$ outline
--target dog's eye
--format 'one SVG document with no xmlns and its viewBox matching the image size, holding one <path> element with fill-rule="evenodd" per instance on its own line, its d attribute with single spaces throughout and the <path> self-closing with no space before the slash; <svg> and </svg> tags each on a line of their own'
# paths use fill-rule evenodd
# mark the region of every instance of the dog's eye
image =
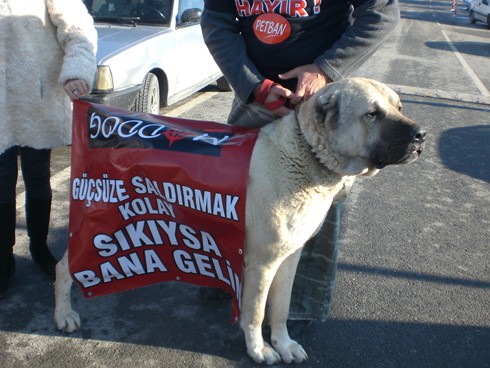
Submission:
<svg viewBox="0 0 490 368">
<path fill-rule="evenodd" d="M 366 117 L 370 119 L 374 119 L 379 116 L 379 112 L 378 110 L 374 110 L 374 111 L 369 112 L 365 114 L 365 118 Z"/>
</svg>

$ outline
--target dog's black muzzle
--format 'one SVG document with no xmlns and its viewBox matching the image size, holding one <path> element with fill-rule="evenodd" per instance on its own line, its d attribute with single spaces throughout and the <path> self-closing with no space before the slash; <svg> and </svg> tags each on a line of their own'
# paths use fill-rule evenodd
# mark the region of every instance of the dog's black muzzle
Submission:
<svg viewBox="0 0 490 368">
<path fill-rule="evenodd" d="M 376 168 L 380 169 L 388 165 L 409 163 L 414 161 L 420 156 L 423 151 L 426 133 L 423 129 L 414 122 L 407 118 L 395 120 L 388 120 L 383 123 L 380 142 L 376 146 L 373 151 L 372 160 Z"/>
</svg>

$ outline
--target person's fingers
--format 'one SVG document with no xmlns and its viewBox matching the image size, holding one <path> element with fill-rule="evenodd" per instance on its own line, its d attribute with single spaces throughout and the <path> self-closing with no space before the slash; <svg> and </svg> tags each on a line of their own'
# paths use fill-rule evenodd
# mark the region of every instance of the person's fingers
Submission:
<svg viewBox="0 0 490 368">
<path fill-rule="evenodd" d="M 290 100 L 293 105 L 295 105 L 301 102 L 303 99 L 305 95 L 305 90 L 303 86 L 303 88 L 299 87 L 291 98 Z"/>
<path fill-rule="evenodd" d="M 315 94 L 317 90 L 319 90 L 318 86 L 315 86 L 318 88 L 306 88 L 304 89 L 303 100 L 306 101 Z"/>
<path fill-rule="evenodd" d="M 84 95 L 88 92 L 88 87 L 85 81 L 78 79 L 74 80 L 71 80 L 66 83 L 64 87 L 65 91 L 72 100 L 76 98 L 78 98 Z"/>
<path fill-rule="evenodd" d="M 82 80 L 75 80 L 74 82 L 73 80 L 74 87 L 78 92 L 81 95 L 87 94 L 88 90 L 86 83 Z"/>
<path fill-rule="evenodd" d="M 278 75 L 280 79 L 285 80 L 296 78 L 298 78 L 300 74 L 300 68 L 298 67 L 295 68 L 290 70 L 289 71 Z"/>
<path fill-rule="evenodd" d="M 279 78 L 284 80 L 296 78 L 298 79 L 297 87 L 294 93 L 290 97 L 291 104 L 295 105 L 299 103 L 304 98 L 305 92 L 306 82 L 305 84 L 304 78 L 303 67 L 297 67 L 285 73 L 279 74 Z"/>
<path fill-rule="evenodd" d="M 294 94 L 290 99 L 292 104 L 297 104 L 303 100 L 305 101 L 312 97 L 317 91 L 328 83 L 328 78 L 318 66 L 314 64 L 308 64 L 293 69 L 278 76 L 282 79 L 286 79 L 297 78 L 297 85 Z"/>
<path fill-rule="evenodd" d="M 71 87 L 71 85 L 67 83 L 66 85 L 65 83 L 64 89 L 66 93 L 70 99 L 72 101 L 77 98 L 78 98 L 78 94 L 77 96 L 78 90 L 77 92 L 76 88 Z"/>
<path fill-rule="evenodd" d="M 271 95 L 274 97 L 278 97 L 280 96 L 286 98 L 290 98 L 293 94 L 293 92 L 279 84 L 274 84 L 271 89 L 269 93 L 270 97 Z"/>
</svg>

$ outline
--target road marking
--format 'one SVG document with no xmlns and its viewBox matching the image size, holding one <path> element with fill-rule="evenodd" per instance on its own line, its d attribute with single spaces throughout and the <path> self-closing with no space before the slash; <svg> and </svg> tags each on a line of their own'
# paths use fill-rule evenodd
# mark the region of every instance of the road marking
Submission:
<svg viewBox="0 0 490 368">
<path fill-rule="evenodd" d="M 445 31 L 441 27 L 441 31 L 447 42 L 449 46 L 463 67 L 466 72 L 473 81 L 480 92 L 484 96 L 490 96 L 490 92 L 488 90 L 482 82 L 474 72 L 466 61 L 458 51 Z M 440 27 L 441 25 L 438 23 Z"/>
<path fill-rule="evenodd" d="M 435 22 L 439 27 L 441 31 L 449 46 L 466 72 L 473 81 L 480 92 L 484 96 L 490 96 L 490 92 L 488 90 L 469 65 L 459 52 L 445 31 L 440 23 L 436 20 Z M 432 6 L 432 2 L 433 1 L 429 0 L 429 5 L 432 11 L 432 17 L 436 18 L 435 10 Z M 484 99 L 484 101 L 488 101 L 488 99 Z M 489 102 L 481 102 L 487 104 Z M 466 101 L 469 102 L 474 102 L 472 101 Z"/>
<path fill-rule="evenodd" d="M 483 104 L 490 105 L 490 96 L 485 96 L 462 93 L 457 92 L 453 91 L 448 91 L 426 88 L 398 85 L 386 84 L 396 92 L 400 94 L 421 96 L 424 97 L 435 98 L 479 104 Z"/>
</svg>

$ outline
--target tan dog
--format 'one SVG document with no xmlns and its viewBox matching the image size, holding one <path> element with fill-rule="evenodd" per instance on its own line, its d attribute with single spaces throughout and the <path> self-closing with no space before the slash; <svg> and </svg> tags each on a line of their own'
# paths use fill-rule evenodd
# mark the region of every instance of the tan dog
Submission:
<svg viewBox="0 0 490 368">
<path fill-rule="evenodd" d="M 302 346 L 289 337 L 286 325 L 294 275 L 303 246 L 315 233 L 322 223 L 335 196 L 346 181 L 357 175 L 374 175 L 386 165 L 412 162 L 418 158 L 422 150 L 425 134 L 414 122 L 400 113 L 401 105 L 398 95 L 382 83 L 362 78 L 352 78 L 333 83 L 318 92 L 294 112 L 262 128 L 252 154 L 247 192 L 246 219 L 245 259 L 241 316 L 241 326 L 245 335 L 248 353 L 256 362 L 268 364 L 302 362 L 308 358 Z M 70 332 L 80 327 L 80 317 L 71 309 L 70 292 L 72 282 L 68 270 L 67 252 L 58 265 L 55 287 L 56 299 L 55 319 L 58 328 Z M 272 346 L 265 342 L 262 335 L 262 324 L 265 315 L 266 301 L 269 305 Z"/>
</svg>

